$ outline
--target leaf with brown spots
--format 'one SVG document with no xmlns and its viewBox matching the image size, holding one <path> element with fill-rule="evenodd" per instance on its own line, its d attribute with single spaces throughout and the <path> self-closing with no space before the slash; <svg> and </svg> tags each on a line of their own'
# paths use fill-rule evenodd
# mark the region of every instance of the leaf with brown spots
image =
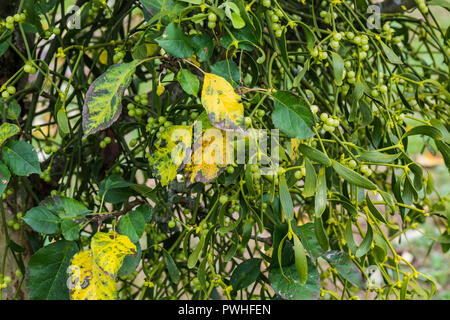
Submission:
<svg viewBox="0 0 450 320">
<path fill-rule="evenodd" d="M 233 145 L 226 139 L 225 132 L 214 128 L 211 128 L 203 131 L 202 135 L 194 144 L 191 158 L 191 162 L 186 165 L 185 170 L 188 184 L 198 182 L 208 183 L 218 177 L 223 170 L 229 165 L 233 163 Z"/>
</svg>

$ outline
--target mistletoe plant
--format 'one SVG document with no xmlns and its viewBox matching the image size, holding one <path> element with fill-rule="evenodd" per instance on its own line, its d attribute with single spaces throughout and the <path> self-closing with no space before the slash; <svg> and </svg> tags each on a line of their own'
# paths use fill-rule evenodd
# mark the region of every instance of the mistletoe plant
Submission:
<svg viewBox="0 0 450 320">
<path fill-rule="evenodd" d="M 448 0 L 385 2 L 374 7 L 366 0 L 125 0 L 108 1 L 16 0 L 0 2 L 4 15 L 0 27 L 0 86 L 0 205 L 2 224 L 0 279 L 2 297 L 42 299 L 324 299 L 427 299 L 436 293 L 436 280 L 423 273 L 396 251 L 396 245 L 411 229 L 423 233 L 446 252 L 450 246 L 448 196 L 438 194 L 429 171 L 408 148 L 412 139 L 422 139 L 422 153 L 440 154 L 450 169 L 449 100 L 450 29 L 443 30 L 432 8 L 439 7 L 448 20 Z M 425 224 L 435 233 L 422 231 Z"/>
</svg>

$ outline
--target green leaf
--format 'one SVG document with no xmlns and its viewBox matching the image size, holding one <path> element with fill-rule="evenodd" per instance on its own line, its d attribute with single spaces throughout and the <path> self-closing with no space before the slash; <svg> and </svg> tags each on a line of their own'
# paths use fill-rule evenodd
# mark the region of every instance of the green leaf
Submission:
<svg viewBox="0 0 450 320">
<path fill-rule="evenodd" d="M 87 208 L 84 204 L 74 199 L 68 197 L 56 195 L 43 201 L 41 204 L 51 211 L 56 214 L 61 218 L 82 218 L 92 211 Z"/>
<path fill-rule="evenodd" d="M 0 162 L 0 196 L 2 196 L 2 195 L 5 190 L 6 189 L 11 177 L 11 175 L 6 165 L 2 162 Z"/>
<path fill-rule="evenodd" d="M 269 281 L 276 294 L 282 298 L 288 300 L 313 300 L 318 298 L 320 293 L 320 285 L 319 274 L 316 268 L 312 263 L 310 259 L 308 259 L 308 276 L 305 284 L 301 285 L 296 269 L 295 264 L 283 268 L 284 274 L 286 278 L 282 275 L 280 268 L 273 268 L 269 274 Z"/>
<path fill-rule="evenodd" d="M 6 123 L 1 124 L 0 127 L 0 146 L 8 139 L 17 134 L 20 132 L 20 128 L 17 125 L 4 122 Z"/>
<path fill-rule="evenodd" d="M 129 275 L 134 271 L 135 271 L 141 261 L 142 254 L 142 250 L 140 245 L 138 241 L 137 243 L 135 243 L 137 251 L 138 252 L 134 255 L 126 255 L 120 268 L 118 272 L 118 276 L 123 277 Z"/>
<path fill-rule="evenodd" d="M 386 45 L 380 40 L 380 43 L 384 52 L 384 53 L 388 59 L 392 64 L 402 64 L 402 62 L 400 58 L 395 54 L 393 50 Z"/>
<path fill-rule="evenodd" d="M 230 284 L 233 288 L 233 291 L 237 291 L 248 287 L 254 282 L 256 281 L 260 273 L 260 268 L 262 260 L 258 258 L 252 258 L 247 260 L 246 260 L 238 265 L 234 270 L 232 275 L 230 279 Z"/>
<path fill-rule="evenodd" d="M 448 144 L 443 141 L 439 140 L 435 140 L 436 145 L 438 149 L 441 153 L 444 159 L 446 165 L 449 170 L 450 168 L 450 148 Z"/>
<path fill-rule="evenodd" d="M 369 151 L 359 150 L 358 152 L 360 155 L 361 160 L 369 162 L 380 163 L 388 163 L 392 162 L 398 158 L 401 154 L 400 153 L 396 154 L 389 154 L 383 153 L 376 151 Z"/>
<path fill-rule="evenodd" d="M 45 207 L 41 206 L 37 206 L 29 210 L 23 218 L 23 220 L 34 230 L 46 234 L 52 234 L 56 233 L 59 229 L 60 218 L 54 214 L 49 210 Z"/>
<path fill-rule="evenodd" d="M 348 220 L 347 221 L 345 231 L 345 239 L 348 247 L 353 254 L 357 251 L 358 247 L 355 242 L 354 240 L 352 226 L 352 220 L 350 219 Z"/>
<path fill-rule="evenodd" d="M 450 235 L 446 234 L 439 235 L 423 234 L 426 237 L 436 242 L 446 244 L 450 244 Z"/>
<path fill-rule="evenodd" d="M 372 202 L 369 196 L 369 194 L 367 191 L 366 196 L 366 200 L 367 206 L 369 210 L 375 218 L 384 223 L 388 223 L 387 222 L 383 216 L 378 210 Z"/>
<path fill-rule="evenodd" d="M 377 186 L 372 182 L 370 180 L 350 169 L 333 160 L 332 165 L 335 171 L 343 178 L 352 184 L 370 190 L 376 190 Z"/>
<path fill-rule="evenodd" d="M 322 257 L 330 263 L 334 265 L 339 274 L 345 279 L 360 289 L 364 289 L 364 284 L 361 272 L 353 263 L 351 259 L 347 253 L 334 250 L 331 250 L 324 254 Z"/>
<path fill-rule="evenodd" d="M 448 0 L 432 0 L 429 2 L 427 2 L 427 5 L 430 6 L 439 6 L 448 9 L 450 12 L 450 1 Z"/>
<path fill-rule="evenodd" d="M 166 52 L 175 57 L 180 58 L 190 58 L 194 53 L 194 49 L 191 47 L 189 39 L 184 33 L 182 29 L 177 23 L 171 22 L 166 28 L 163 33 L 159 38 L 155 39 L 158 43 Z"/>
<path fill-rule="evenodd" d="M 180 273 L 177 267 L 175 262 L 168 252 L 166 251 L 168 250 L 163 249 L 163 254 L 165 263 L 170 277 L 173 283 L 178 283 L 180 279 Z"/>
<path fill-rule="evenodd" d="M 218 62 L 217 62 L 210 67 L 212 73 L 213 73 L 227 80 L 230 84 L 237 83 L 240 79 L 240 74 L 239 69 L 237 65 L 234 61 L 230 60 L 222 60 Z"/>
<path fill-rule="evenodd" d="M 238 40 L 238 48 L 247 51 L 253 51 L 254 47 L 257 42 L 257 39 L 252 28 L 249 26 L 247 26 L 237 31 L 233 35 L 234 39 L 228 34 L 227 34 L 220 38 L 220 43 L 223 48 L 230 50 L 234 48 L 235 43 L 233 43 L 234 40 Z"/>
<path fill-rule="evenodd" d="M 318 183 L 315 196 L 315 217 L 321 217 L 326 208 L 327 202 L 327 189 L 325 173 L 325 169 L 326 168 L 322 167 L 319 172 L 318 177 Z"/>
<path fill-rule="evenodd" d="M 314 33 L 307 24 L 304 23 L 299 21 L 296 21 L 296 23 L 300 25 L 302 28 L 305 34 L 307 42 L 307 49 L 310 51 L 312 51 L 315 46 L 316 38 Z"/>
<path fill-rule="evenodd" d="M 331 166 L 331 160 L 322 152 L 318 150 L 308 146 L 304 144 L 300 144 L 298 148 L 304 155 L 310 159 L 326 166 Z"/>
<path fill-rule="evenodd" d="M 283 209 L 285 218 L 289 221 L 289 220 L 293 219 L 294 215 L 294 210 L 291 195 L 288 188 L 285 176 L 284 174 L 283 174 L 279 176 L 279 192 L 281 205 Z"/>
<path fill-rule="evenodd" d="M 27 285 L 31 299 L 48 300 L 69 300 L 69 290 L 66 283 L 68 278 L 67 269 L 69 267 L 71 258 L 79 250 L 75 242 L 63 240 L 52 243 L 40 249 L 31 257 L 27 267 Z"/>
<path fill-rule="evenodd" d="M 443 136 L 442 132 L 438 129 L 434 127 L 426 125 L 420 125 L 422 126 L 417 126 L 407 131 L 402 137 L 402 139 L 403 139 L 409 136 L 418 135 L 425 135 L 437 140 L 442 140 Z"/>
<path fill-rule="evenodd" d="M 69 133 L 70 133 L 70 126 L 69 122 L 65 108 L 60 108 L 57 113 L 57 122 L 58 128 L 62 136 L 64 136 Z"/>
<path fill-rule="evenodd" d="M 197 96 L 199 89 L 200 84 L 198 78 L 189 71 L 189 70 L 185 69 L 181 69 L 178 73 L 177 76 L 177 80 L 180 82 L 181 86 L 185 92 L 191 95 L 196 96 Z"/>
<path fill-rule="evenodd" d="M 339 54 L 335 53 L 336 52 L 331 52 L 332 58 L 333 74 L 335 79 L 335 83 L 339 86 L 342 85 L 342 81 L 344 76 L 344 61 Z"/>
<path fill-rule="evenodd" d="M 214 44 L 210 36 L 205 33 L 202 33 L 204 34 L 192 36 L 191 43 L 195 50 L 195 53 L 199 61 L 203 62 L 209 60 L 213 53 L 214 49 Z"/>
<path fill-rule="evenodd" d="M 320 241 L 324 239 L 320 239 L 316 236 L 317 232 L 315 224 L 311 223 L 307 223 L 300 226 L 295 225 L 295 220 L 292 220 L 291 223 L 292 229 L 299 237 L 305 249 L 309 254 L 310 257 L 316 259 L 322 255 L 324 251 L 321 247 Z"/>
<path fill-rule="evenodd" d="M 119 233 L 128 236 L 133 243 L 138 242 L 144 232 L 146 221 L 146 219 L 141 211 L 142 210 L 134 210 L 121 217 L 118 224 Z"/>
<path fill-rule="evenodd" d="M 71 220 L 63 220 L 61 223 L 61 227 L 62 233 L 65 239 L 70 241 L 77 240 L 79 237 L 80 226 L 75 222 Z"/>
<path fill-rule="evenodd" d="M 306 254 L 303 246 L 301 242 L 298 237 L 294 234 L 293 236 L 294 244 L 294 250 L 295 264 L 297 273 L 300 280 L 300 284 L 303 285 L 305 284 L 307 280 L 308 270 L 308 266 Z"/>
<path fill-rule="evenodd" d="M 0 57 L 2 57 L 4 53 L 8 50 L 9 46 L 9 42 L 11 37 L 8 38 L 9 41 L 0 42 Z"/>
<path fill-rule="evenodd" d="M 321 217 L 315 217 L 314 222 L 314 227 L 315 235 L 322 250 L 327 250 L 329 247 L 329 241 L 327 233 L 323 225 L 323 222 Z"/>
<path fill-rule="evenodd" d="M 133 195 L 133 192 L 129 189 L 133 184 L 125 180 L 121 177 L 117 175 L 111 175 L 106 179 L 101 182 L 99 190 L 99 196 L 103 198 L 104 196 L 105 201 L 113 204 L 122 202 L 127 201 L 129 197 Z"/>
<path fill-rule="evenodd" d="M 363 240 L 356 251 L 355 255 L 358 259 L 359 258 L 365 255 L 370 249 L 372 244 L 373 238 L 373 232 L 372 228 L 369 223 L 367 226 L 367 231 L 365 236 Z"/>
<path fill-rule="evenodd" d="M 34 173 L 39 174 L 43 173 L 41 171 L 37 153 L 34 149 L 32 145 L 26 142 L 22 141 L 9 141 L 2 149 L 2 158 L 4 162 L 10 169 L 13 173 L 19 176 L 27 176 Z"/>
<path fill-rule="evenodd" d="M 92 134 L 110 127 L 119 117 L 121 113 L 121 102 L 123 94 L 128 85 L 135 70 L 140 61 L 136 60 L 128 63 L 122 63 L 110 66 L 105 73 L 100 76 L 92 83 L 87 91 L 83 107 L 82 120 L 83 129 L 85 136 Z"/>
<path fill-rule="evenodd" d="M 274 100 L 274 110 L 272 113 L 272 121 L 275 127 L 287 135 L 292 138 L 306 139 L 314 135 L 312 128 L 314 121 L 310 109 L 306 107 L 302 100 L 294 95 L 286 91 L 278 91 L 271 96 Z"/>
<path fill-rule="evenodd" d="M 197 244 L 195 248 L 188 258 L 187 265 L 189 269 L 191 269 L 196 265 L 198 260 L 199 260 L 200 254 L 204 244 L 205 240 L 205 234 L 203 233 L 200 238 L 200 240 Z"/>
<path fill-rule="evenodd" d="M 7 105 L 4 98 L 0 98 L 0 111 L 5 108 L 6 108 L 6 118 L 12 120 L 17 120 L 20 115 L 21 111 L 21 107 L 18 103 L 16 99 L 11 99 Z"/>
<path fill-rule="evenodd" d="M 303 192 L 303 196 L 305 197 L 309 197 L 314 195 L 316 190 L 317 179 L 317 175 L 313 165 L 311 163 L 308 159 L 305 159 L 305 169 L 306 171 L 304 188 Z"/>
</svg>

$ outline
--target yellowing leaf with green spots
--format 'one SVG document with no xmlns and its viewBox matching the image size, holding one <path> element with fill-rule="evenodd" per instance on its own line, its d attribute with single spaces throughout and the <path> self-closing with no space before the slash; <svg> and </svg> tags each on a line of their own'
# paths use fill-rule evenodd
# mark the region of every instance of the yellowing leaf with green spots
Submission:
<svg viewBox="0 0 450 320">
<path fill-rule="evenodd" d="M 296 161 L 300 158 L 300 153 L 299 148 L 301 141 L 301 139 L 297 138 L 291 138 L 290 141 L 290 157 L 294 163 Z"/>
<path fill-rule="evenodd" d="M 205 73 L 204 81 L 202 90 L 201 101 L 207 113 L 212 125 L 219 129 L 231 131 L 238 131 L 243 132 L 244 108 L 239 95 L 235 93 L 234 89 L 228 81 L 217 75 L 209 73 Z"/>
<path fill-rule="evenodd" d="M 156 149 L 152 154 L 149 160 L 150 167 L 160 181 L 163 186 L 167 185 L 176 178 L 177 171 L 186 161 L 189 157 L 192 137 L 192 126 L 185 126 L 179 125 L 177 126 L 171 126 L 165 130 L 155 144 Z"/>
<path fill-rule="evenodd" d="M 68 268 L 71 272 L 71 276 L 69 279 L 70 294 L 71 300 L 115 300 L 117 296 L 116 282 L 114 278 L 104 273 L 94 261 L 92 250 L 85 250 L 75 255 L 72 260 L 72 265 Z"/>
<path fill-rule="evenodd" d="M 194 144 L 190 163 L 186 164 L 185 171 L 188 184 L 198 182 L 208 183 L 218 177 L 223 170 L 229 165 L 233 163 L 234 150 L 232 145 L 226 137 L 225 132 L 214 128 L 210 128 L 202 133 L 202 135 Z"/>
<path fill-rule="evenodd" d="M 128 63 L 122 63 L 110 66 L 105 72 L 92 83 L 87 91 L 83 108 L 82 121 L 83 129 L 85 136 L 92 134 L 109 127 L 119 118 L 121 111 L 121 100 L 124 92 L 131 80 L 131 77 L 134 72 L 136 67 L 140 62 L 138 59 Z"/>
<path fill-rule="evenodd" d="M 69 269 L 70 276 L 68 282 L 70 289 L 70 295 L 72 300 L 113 300 L 117 298 L 116 277 L 126 255 L 136 254 L 137 250 L 136 247 L 127 236 L 120 235 L 113 231 L 108 232 L 110 233 L 97 232 L 91 240 L 91 249 L 80 252 L 73 257 Z"/>
<path fill-rule="evenodd" d="M 101 64 L 107 65 L 108 61 L 108 51 L 106 50 L 102 50 L 99 56 L 99 60 Z"/>
<path fill-rule="evenodd" d="M 94 261 L 103 271 L 112 276 L 115 276 L 119 270 L 126 255 L 136 254 L 136 247 L 127 236 L 119 234 L 111 230 L 109 233 L 97 232 L 91 240 L 91 249 L 93 253 Z"/>
<path fill-rule="evenodd" d="M 13 136 L 19 133 L 20 132 L 20 128 L 17 125 L 4 122 L 6 123 L 1 124 L 0 127 L 0 146 L 8 139 Z"/>
</svg>

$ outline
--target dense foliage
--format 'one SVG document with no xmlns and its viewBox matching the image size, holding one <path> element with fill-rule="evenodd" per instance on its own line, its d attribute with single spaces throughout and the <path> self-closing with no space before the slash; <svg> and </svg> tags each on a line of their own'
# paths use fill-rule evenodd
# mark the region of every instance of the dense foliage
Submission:
<svg viewBox="0 0 450 320">
<path fill-rule="evenodd" d="M 0 117 L 0 207 L 5 245 L 0 263 L 0 290 L 13 290 L 15 298 L 50 299 L 215 299 L 221 296 L 231 299 L 425 299 L 434 296 L 436 281 L 418 270 L 393 248 L 406 232 L 431 223 L 437 232 L 425 234 L 446 252 L 450 244 L 448 196 L 438 194 L 431 174 L 407 148 L 411 138 L 422 137 L 423 151 L 441 155 L 450 168 L 449 101 L 450 29 L 443 30 L 429 6 L 441 9 L 448 19 L 449 1 L 443 0 L 408 2 L 407 7 L 388 1 L 374 9 L 367 0 L 169 0 L 111 1 L 9 0 L 0 28 Z M 257 137 L 255 129 L 265 133 L 268 143 L 251 148 Z M 13 256 L 18 271 L 6 273 L 6 256 Z M 232 156 L 239 146 L 247 147 L 244 162 Z M 226 139 L 228 133 L 236 134 L 236 141 Z M 220 154 L 228 161 L 215 161 Z"/>
</svg>

